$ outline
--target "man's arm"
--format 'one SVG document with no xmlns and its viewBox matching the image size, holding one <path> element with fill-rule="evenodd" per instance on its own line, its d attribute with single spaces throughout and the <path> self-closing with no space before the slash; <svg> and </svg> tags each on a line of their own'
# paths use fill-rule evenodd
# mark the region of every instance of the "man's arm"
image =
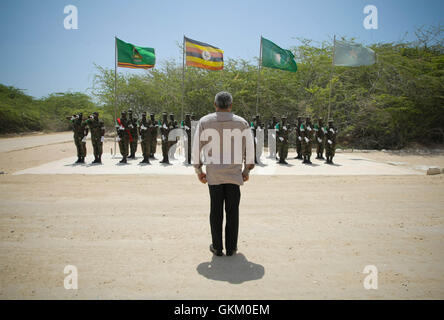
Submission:
<svg viewBox="0 0 444 320">
<path fill-rule="evenodd" d="M 207 182 L 206 177 L 206 173 L 204 173 L 202 169 L 203 163 L 201 158 L 201 154 L 203 146 L 203 142 L 201 141 L 200 136 L 203 130 L 201 122 L 199 121 L 196 127 L 196 129 L 194 133 L 192 153 L 192 162 L 196 173 L 199 180 L 200 181 L 205 184 Z"/>
<path fill-rule="evenodd" d="M 250 170 L 252 170 L 255 166 L 254 162 L 255 156 L 254 151 L 255 153 L 254 144 L 254 139 L 251 130 L 248 130 L 248 123 L 246 127 L 247 133 L 245 137 L 245 144 L 242 151 L 243 152 L 243 156 L 242 156 L 244 164 L 244 168 L 242 172 L 243 180 L 243 181 L 247 181 L 249 180 L 249 176 Z"/>
</svg>

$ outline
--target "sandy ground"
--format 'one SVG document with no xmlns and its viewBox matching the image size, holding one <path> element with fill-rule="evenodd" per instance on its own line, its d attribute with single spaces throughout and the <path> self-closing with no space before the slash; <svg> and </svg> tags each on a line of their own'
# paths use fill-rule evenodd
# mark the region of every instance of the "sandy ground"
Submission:
<svg viewBox="0 0 444 320">
<path fill-rule="evenodd" d="M 416 175 L 375 176 L 255 175 L 242 189 L 239 246 L 239 254 L 233 257 L 213 257 L 208 250 L 210 235 L 208 219 L 209 205 L 208 187 L 199 183 L 192 175 L 99 175 L 79 174 L 61 175 L 33 174 L 13 175 L 19 171 L 73 156 L 75 148 L 72 142 L 51 144 L 43 135 L 33 148 L 17 139 L 11 150 L 0 152 L 0 170 L 8 174 L 0 174 L 0 298 L 55 299 L 139 298 L 144 299 L 319 299 L 330 298 L 385 299 L 444 299 L 444 175 L 428 176 L 424 174 Z M 444 155 L 399 155 L 385 152 L 357 153 L 352 156 L 360 156 L 384 163 L 391 162 L 410 169 L 416 166 L 444 166 Z M 63 286 L 65 265 L 76 265 L 79 275 L 79 290 L 66 290 Z M 364 290 L 365 265 L 375 265 L 379 271 L 378 290 Z M 104 149 L 107 153 L 114 143 L 108 141 Z"/>
</svg>

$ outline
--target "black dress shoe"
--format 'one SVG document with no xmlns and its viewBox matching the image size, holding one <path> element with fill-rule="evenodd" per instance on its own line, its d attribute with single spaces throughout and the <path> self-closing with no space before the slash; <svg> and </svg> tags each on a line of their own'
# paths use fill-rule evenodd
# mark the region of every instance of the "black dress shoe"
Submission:
<svg viewBox="0 0 444 320">
<path fill-rule="evenodd" d="M 233 249 L 235 250 L 226 250 L 226 254 L 227 256 L 231 256 L 235 254 L 237 251 L 237 249 Z"/>
<path fill-rule="evenodd" d="M 211 244 L 209 249 L 210 249 L 211 252 L 217 256 L 222 256 L 223 254 L 222 250 L 218 250 L 214 249 L 213 245 Z"/>
</svg>

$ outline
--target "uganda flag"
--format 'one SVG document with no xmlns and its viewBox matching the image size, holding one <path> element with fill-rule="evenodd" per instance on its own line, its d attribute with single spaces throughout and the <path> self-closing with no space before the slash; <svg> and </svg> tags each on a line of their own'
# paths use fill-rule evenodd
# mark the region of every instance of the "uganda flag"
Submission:
<svg viewBox="0 0 444 320">
<path fill-rule="evenodd" d="M 129 68 L 146 69 L 153 68 L 155 64 L 155 53 L 153 48 L 135 46 L 135 45 L 128 43 L 116 38 L 117 56 L 118 66 L 121 67 Z"/>
<path fill-rule="evenodd" d="M 184 37 L 185 48 L 186 52 L 186 65 L 201 68 L 212 70 L 219 70 L 223 69 L 223 50 L 208 44 L 197 41 Z"/>
</svg>

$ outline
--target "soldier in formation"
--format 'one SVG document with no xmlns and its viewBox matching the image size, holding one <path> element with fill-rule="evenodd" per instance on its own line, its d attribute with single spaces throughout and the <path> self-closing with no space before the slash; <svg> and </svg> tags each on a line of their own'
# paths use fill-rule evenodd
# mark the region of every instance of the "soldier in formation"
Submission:
<svg viewBox="0 0 444 320">
<path fill-rule="evenodd" d="M 119 146 L 120 152 L 122 156 L 122 161 L 121 159 L 120 163 L 127 163 L 127 159 L 129 151 L 129 146 L 131 134 L 128 128 L 128 122 L 125 111 L 121 111 L 121 118 L 117 119 L 116 129 L 118 134 L 117 139 Z"/>
<path fill-rule="evenodd" d="M 149 128 L 150 134 L 151 143 L 150 148 L 150 157 L 151 159 L 155 159 L 155 155 L 157 147 L 157 137 L 159 124 L 155 121 L 155 116 L 152 112 L 150 115 L 150 117 L 151 123 Z"/>
<path fill-rule="evenodd" d="M 278 163 L 283 164 L 288 164 L 286 160 L 288 153 L 288 139 L 290 130 L 290 126 L 287 122 L 287 118 L 286 116 L 282 116 L 281 120 L 281 124 L 279 124 L 277 129 L 276 130 L 277 134 L 277 138 L 278 152 L 279 159 Z"/>
<path fill-rule="evenodd" d="M 191 115 L 187 113 L 185 116 L 185 120 L 183 122 L 183 128 L 185 131 L 185 143 L 187 144 L 187 148 L 186 162 L 187 164 L 191 164 L 191 142 L 192 144 L 191 137 Z"/>
<path fill-rule="evenodd" d="M 302 138 L 300 130 L 301 126 L 303 121 L 301 116 L 298 116 L 297 119 L 297 124 L 295 132 L 296 132 L 296 148 L 297 156 L 294 158 L 302 160 L 303 159 L 302 152 Z"/>
<path fill-rule="evenodd" d="M 270 145 L 268 145 L 269 151 L 270 156 L 269 157 L 273 159 L 277 159 L 277 154 L 276 156 L 277 149 L 277 142 L 276 133 L 272 133 L 271 136 L 273 137 L 270 137 L 276 141 L 275 145 L 276 147 L 275 149 L 270 149 Z M 267 129 L 270 130 L 275 130 L 276 128 L 277 122 L 278 124 L 276 116 L 273 116 L 271 120 L 268 124 Z M 267 130 L 267 134 L 268 136 L 268 132 Z"/>
<path fill-rule="evenodd" d="M 86 150 L 86 137 L 88 134 L 88 128 L 86 124 L 83 120 L 83 114 L 79 112 L 79 114 L 71 116 L 72 117 L 67 117 L 71 122 L 74 135 L 74 140 L 76 147 L 78 160 L 74 163 L 85 163 L 85 159 L 87 151 Z"/>
<path fill-rule="evenodd" d="M 86 124 L 87 124 L 91 133 L 91 140 L 93 148 L 94 158 L 93 164 L 102 164 L 101 158 L 103 151 L 103 146 L 105 131 L 104 122 L 99 119 L 99 112 L 95 112 L 86 120 Z"/>
<path fill-rule="evenodd" d="M 168 146 L 169 154 L 169 159 L 175 160 L 175 156 L 177 145 L 177 139 L 176 137 L 176 141 L 168 141 L 169 147 Z M 174 114 L 171 113 L 169 116 L 170 121 L 169 121 L 168 125 L 169 131 L 170 132 L 173 130 L 178 128 L 178 123 L 174 118 Z"/>
<path fill-rule="evenodd" d="M 317 154 L 316 159 L 325 159 L 323 156 L 325 140 L 325 136 L 326 130 L 323 124 L 323 122 L 322 118 L 318 118 L 318 123 L 314 125 L 315 136 L 316 144 L 316 150 Z"/>
<path fill-rule="evenodd" d="M 254 139 L 254 141 L 255 163 L 258 164 L 259 163 L 262 152 L 262 144 L 258 137 L 259 136 L 260 138 L 261 133 L 263 130 L 261 121 L 259 115 L 256 115 L 254 120 L 251 124 L 252 131 Z M 259 141 L 259 151 L 257 151 L 257 147 Z"/>
<path fill-rule="evenodd" d="M 169 164 L 168 151 L 168 142 L 169 126 L 168 121 L 167 114 L 165 111 L 162 115 L 162 120 L 160 128 L 161 141 L 162 147 L 162 155 L 163 159 L 162 159 L 161 163 Z"/>
<path fill-rule="evenodd" d="M 311 123 L 311 119 L 308 115 L 306 118 L 304 129 L 304 135 L 302 141 L 302 143 L 303 163 L 308 164 L 313 164 L 310 160 L 311 155 L 312 151 L 313 131 L 312 125 Z"/>
<path fill-rule="evenodd" d="M 149 160 L 151 152 L 150 151 L 152 142 L 150 129 L 152 125 L 151 120 L 152 119 L 149 119 L 147 121 L 146 112 L 142 112 L 142 118 L 139 125 L 139 133 L 141 141 L 141 147 L 142 151 L 143 159 L 140 163 L 144 163 L 149 164 L 150 162 Z"/>
<path fill-rule="evenodd" d="M 326 141 L 325 145 L 326 155 L 326 163 L 329 164 L 333 164 L 333 160 L 332 160 L 335 154 L 336 142 L 337 129 L 334 127 L 332 118 L 331 120 L 330 118 L 328 121 L 327 133 L 326 131 L 325 137 Z"/>
<path fill-rule="evenodd" d="M 138 142 L 138 132 L 137 119 L 133 117 L 133 114 L 132 109 L 128 109 L 128 126 L 129 132 L 131 136 L 130 143 L 130 154 L 129 158 L 134 159 L 135 159 L 135 155 L 137 150 Z"/>
</svg>

